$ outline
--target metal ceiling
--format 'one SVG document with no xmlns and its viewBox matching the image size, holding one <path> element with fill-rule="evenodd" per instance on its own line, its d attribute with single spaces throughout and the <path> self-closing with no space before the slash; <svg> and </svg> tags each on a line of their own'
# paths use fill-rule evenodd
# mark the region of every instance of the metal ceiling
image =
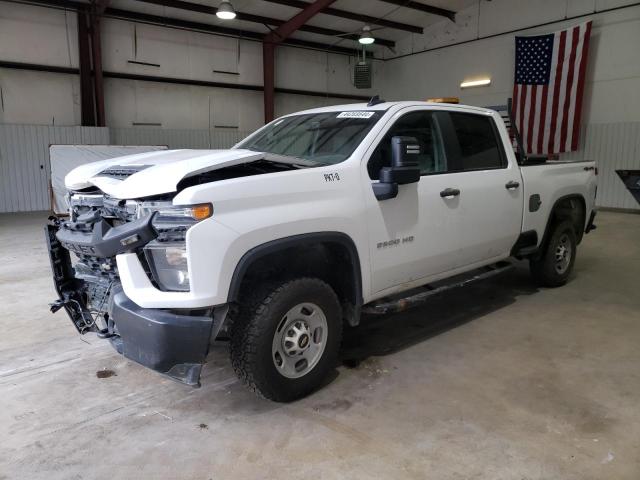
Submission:
<svg viewBox="0 0 640 480">
<path fill-rule="evenodd" d="M 370 48 L 376 51 L 386 48 L 393 48 L 396 41 L 413 33 L 419 33 L 428 25 L 452 18 L 455 12 L 474 4 L 477 0 L 339 0 L 314 17 L 288 39 L 287 43 L 321 49 L 329 48 L 341 53 L 358 48 L 358 33 L 364 25 L 372 25 L 377 42 Z M 303 7 L 310 4 L 310 0 L 231 0 L 238 15 L 234 20 L 220 20 L 214 15 L 220 0 L 112 0 L 109 4 L 111 12 L 134 12 L 142 21 L 147 15 L 151 23 L 161 18 L 194 23 L 194 25 L 209 25 L 220 29 L 220 33 L 233 35 L 236 30 L 240 35 L 250 38 L 254 35 L 265 35 L 300 12 Z"/>
</svg>

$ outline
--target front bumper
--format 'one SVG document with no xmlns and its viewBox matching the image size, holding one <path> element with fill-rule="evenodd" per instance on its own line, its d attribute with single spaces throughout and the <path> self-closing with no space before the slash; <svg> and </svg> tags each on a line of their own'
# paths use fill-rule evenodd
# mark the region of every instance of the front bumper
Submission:
<svg viewBox="0 0 640 480">
<path fill-rule="evenodd" d="M 86 239 L 91 233 L 72 232 L 73 240 L 69 232 L 59 235 L 59 225 L 55 222 L 46 226 L 46 240 L 51 263 L 54 285 L 59 297 L 51 306 L 52 313 L 64 307 L 79 333 L 97 332 L 100 337 L 109 339 L 116 350 L 127 358 L 188 385 L 198 386 L 201 370 L 212 342 L 225 321 L 227 306 L 194 310 L 177 310 L 142 308 L 126 296 L 119 282 L 115 282 L 111 287 L 105 311 L 98 313 L 91 311 L 84 290 L 83 279 L 76 278 L 68 249 L 75 251 L 91 248 L 104 248 L 104 243 L 92 243 Z M 95 320 L 101 313 L 106 328 L 99 329 Z M 120 254 L 116 245 L 110 253 Z"/>
<path fill-rule="evenodd" d="M 163 310 L 141 308 L 128 298 L 120 288 L 111 294 L 108 310 L 108 335 L 113 345 L 119 353 L 140 364 L 189 385 L 198 386 L 201 370 L 209 350 L 209 346 L 218 329 L 213 333 L 214 320 L 212 315 L 198 314 L 182 314 Z"/>
</svg>

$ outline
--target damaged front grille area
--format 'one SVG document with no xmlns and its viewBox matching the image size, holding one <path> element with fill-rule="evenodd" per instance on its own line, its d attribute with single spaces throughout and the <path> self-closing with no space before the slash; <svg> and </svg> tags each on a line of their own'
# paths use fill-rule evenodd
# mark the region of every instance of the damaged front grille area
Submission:
<svg viewBox="0 0 640 480">
<path fill-rule="evenodd" d="M 101 258 L 84 255 L 80 255 L 77 259 L 73 266 L 76 278 L 83 281 L 83 289 L 86 296 L 86 304 L 90 311 L 98 315 L 104 315 L 107 307 L 110 291 L 113 285 L 119 281 L 116 262 L 114 258 Z"/>
<path fill-rule="evenodd" d="M 106 196 L 104 198 L 101 214 L 103 218 L 112 219 L 112 224 L 120 224 L 123 222 L 128 222 L 137 218 L 138 202 L 131 200 L 121 200 Z"/>
<path fill-rule="evenodd" d="M 84 194 L 82 193 L 74 193 L 68 197 L 70 208 L 69 214 L 71 222 L 76 222 L 82 216 L 88 214 L 92 214 L 108 220 L 112 225 L 116 226 L 126 222 L 135 220 L 137 216 L 139 202 L 132 200 L 121 200 L 99 193 Z M 87 223 L 86 221 L 81 223 Z"/>
<path fill-rule="evenodd" d="M 157 234 L 151 224 L 152 215 L 137 219 L 138 202 L 129 200 L 119 200 L 94 192 L 76 192 L 69 195 L 70 219 L 66 220 L 52 218 L 49 233 L 50 243 L 57 250 L 66 252 L 62 257 L 54 259 L 52 254 L 52 264 L 56 262 L 66 265 L 61 271 L 58 289 L 60 299 L 51 309 L 66 308 L 81 333 L 97 329 L 96 322 L 101 318 L 108 324 L 108 316 L 107 312 L 111 293 L 119 287 L 119 278 L 116 260 L 116 255 L 128 252 L 135 252 L 144 257 L 140 252 L 145 245 L 156 238 Z"/>
</svg>

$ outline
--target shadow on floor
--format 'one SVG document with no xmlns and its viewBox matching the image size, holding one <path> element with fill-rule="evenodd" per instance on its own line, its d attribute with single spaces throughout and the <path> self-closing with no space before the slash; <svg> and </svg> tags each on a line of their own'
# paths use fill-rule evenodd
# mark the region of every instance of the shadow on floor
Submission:
<svg viewBox="0 0 640 480">
<path fill-rule="evenodd" d="M 494 278 L 463 287 L 453 289 L 434 296 L 421 305 L 405 312 L 378 316 L 362 316 L 360 327 L 345 329 L 341 355 L 342 363 L 349 368 L 357 367 L 359 363 L 370 357 L 388 355 L 405 349 L 514 303 L 518 296 L 532 294 L 538 291 L 531 279 L 526 268 L 519 267 Z"/>
<path fill-rule="evenodd" d="M 345 329 L 340 357 L 341 363 L 348 368 L 355 368 L 370 357 L 389 355 L 430 339 L 440 334 L 499 310 L 515 302 L 518 296 L 532 294 L 538 291 L 531 280 L 527 268 L 519 264 L 515 269 L 488 280 L 484 280 L 467 286 L 453 289 L 434 296 L 420 306 L 401 313 L 377 316 L 363 316 L 359 327 Z M 235 412 L 243 412 L 248 415 L 268 412 L 281 407 L 277 404 L 260 400 L 247 390 L 238 382 L 225 388 L 231 395 L 224 399 L 229 401 L 229 409 Z M 225 342 L 220 342 L 217 347 L 210 352 L 202 379 L 203 391 L 216 390 L 219 385 L 216 381 L 221 372 L 229 373 L 228 354 Z M 327 375 L 320 389 L 334 382 L 340 374 L 337 368 Z M 225 410 L 219 396 L 215 408 Z"/>
</svg>

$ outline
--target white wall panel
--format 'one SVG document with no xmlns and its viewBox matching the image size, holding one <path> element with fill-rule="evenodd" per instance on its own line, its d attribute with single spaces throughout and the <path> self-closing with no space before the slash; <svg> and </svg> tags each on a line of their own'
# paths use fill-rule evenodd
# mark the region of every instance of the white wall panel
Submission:
<svg viewBox="0 0 640 480">
<path fill-rule="evenodd" d="M 233 129 L 197 130 L 166 129 L 154 128 L 111 128 L 111 144 L 116 145 L 166 145 L 171 149 L 189 148 L 198 149 L 214 149 L 229 148 L 247 136 L 251 132 L 240 131 Z"/>
<path fill-rule="evenodd" d="M 105 101 L 107 125 L 118 128 L 129 128 L 138 123 L 153 123 L 169 129 L 207 129 L 217 126 L 236 127 L 240 130 L 254 130 L 263 124 L 263 101 L 261 92 L 207 87 L 178 85 L 152 82 L 115 79 L 105 79 Z"/>
<path fill-rule="evenodd" d="M 388 99 L 422 99 L 441 96 L 457 96 L 464 103 L 475 105 L 503 104 L 512 95 L 514 68 L 514 33 L 446 47 L 449 43 L 470 40 L 476 37 L 478 23 L 477 10 L 472 7 L 460 13 L 456 25 L 445 22 L 427 28 L 424 35 L 401 41 L 397 51 L 406 53 L 424 48 L 445 47 L 385 62 L 383 73 L 384 96 Z M 591 16 L 594 22 L 584 96 L 584 124 L 640 121 L 640 97 L 637 93 L 640 83 L 640 6 Z M 554 19 L 563 19 L 565 2 L 551 2 L 563 5 L 562 11 L 552 5 L 545 13 L 527 14 L 534 6 L 546 5 L 546 1 L 495 1 L 481 3 L 480 34 L 485 35 L 511 30 L 525 20 L 529 26 L 537 19 L 549 19 L 549 11 L 559 15 Z M 578 20 L 571 20 L 528 30 L 519 34 L 530 35 L 552 32 L 589 19 L 588 17 Z M 463 89 L 458 88 L 462 81 L 480 77 L 491 77 L 492 83 L 489 87 Z M 612 8 L 623 2 L 598 2 L 598 8 Z M 490 27 L 482 27 L 484 21 L 498 22 Z M 491 20 L 486 20 L 486 9 L 493 12 Z M 580 5 L 574 0 L 567 5 Z M 499 15 L 493 10 L 501 6 Z"/>
<path fill-rule="evenodd" d="M 61 74 L 7 69 L 0 68 L 0 85 L 2 101 L 0 105 L 0 123 L 16 123 L 54 125 L 78 125 L 80 121 L 80 107 L 79 80 L 77 76 Z"/>
<path fill-rule="evenodd" d="M 78 127 L 61 127 L 34 125 L 0 125 L 0 212 L 8 212 L 48 210 L 50 205 L 49 190 L 50 175 L 48 155 L 50 144 L 107 144 L 109 139 L 108 128 Z"/>
<path fill-rule="evenodd" d="M 258 86 L 262 85 L 262 45 L 258 42 L 106 18 L 101 23 L 103 70 L 113 72 Z M 207 129 L 216 125 L 236 126 L 241 130 L 253 130 L 263 124 L 263 99 L 260 91 L 226 89 L 106 78 L 105 83 L 105 106 L 108 125 L 120 128 L 132 127 L 134 123 L 160 123 L 167 129 Z M 0 0 L 0 60 L 78 68 L 76 13 L 28 5 L 21 5 Z M 0 109 L 0 122 L 77 125 L 80 121 L 79 81 L 77 75 L 0 69 L 0 83 L 6 102 L 4 110 Z M 277 48 L 277 87 L 324 92 L 367 95 L 380 91 L 379 71 L 382 62 L 375 63 L 374 90 L 361 92 L 353 87 L 351 77 L 354 59 L 347 56 L 284 46 Z M 284 111 L 296 110 L 295 105 L 316 106 L 327 104 L 322 97 L 303 98 L 292 95 Z M 157 6 L 140 3 L 136 8 L 158 14 Z M 130 61 L 151 63 L 159 66 L 135 64 Z"/>
<path fill-rule="evenodd" d="M 640 170 L 640 122 L 625 123 L 591 124 L 582 129 L 582 145 L 579 151 L 562 155 L 561 159 L 574 160 L 596 160 L 598 169 L 598 192 L 596 202 L 597 206 L 615 208 L 640 210 L 640 206 L 626 188 L 615 171 L 629 169 Z"/>
<path fill-rule="evenodd" d="M 0 60 L 68 67 L 78 67 L 77 30 L 76 12 L 71 11 L 46 9 L 14 3 L 0 2 Z"/>
</svg>

